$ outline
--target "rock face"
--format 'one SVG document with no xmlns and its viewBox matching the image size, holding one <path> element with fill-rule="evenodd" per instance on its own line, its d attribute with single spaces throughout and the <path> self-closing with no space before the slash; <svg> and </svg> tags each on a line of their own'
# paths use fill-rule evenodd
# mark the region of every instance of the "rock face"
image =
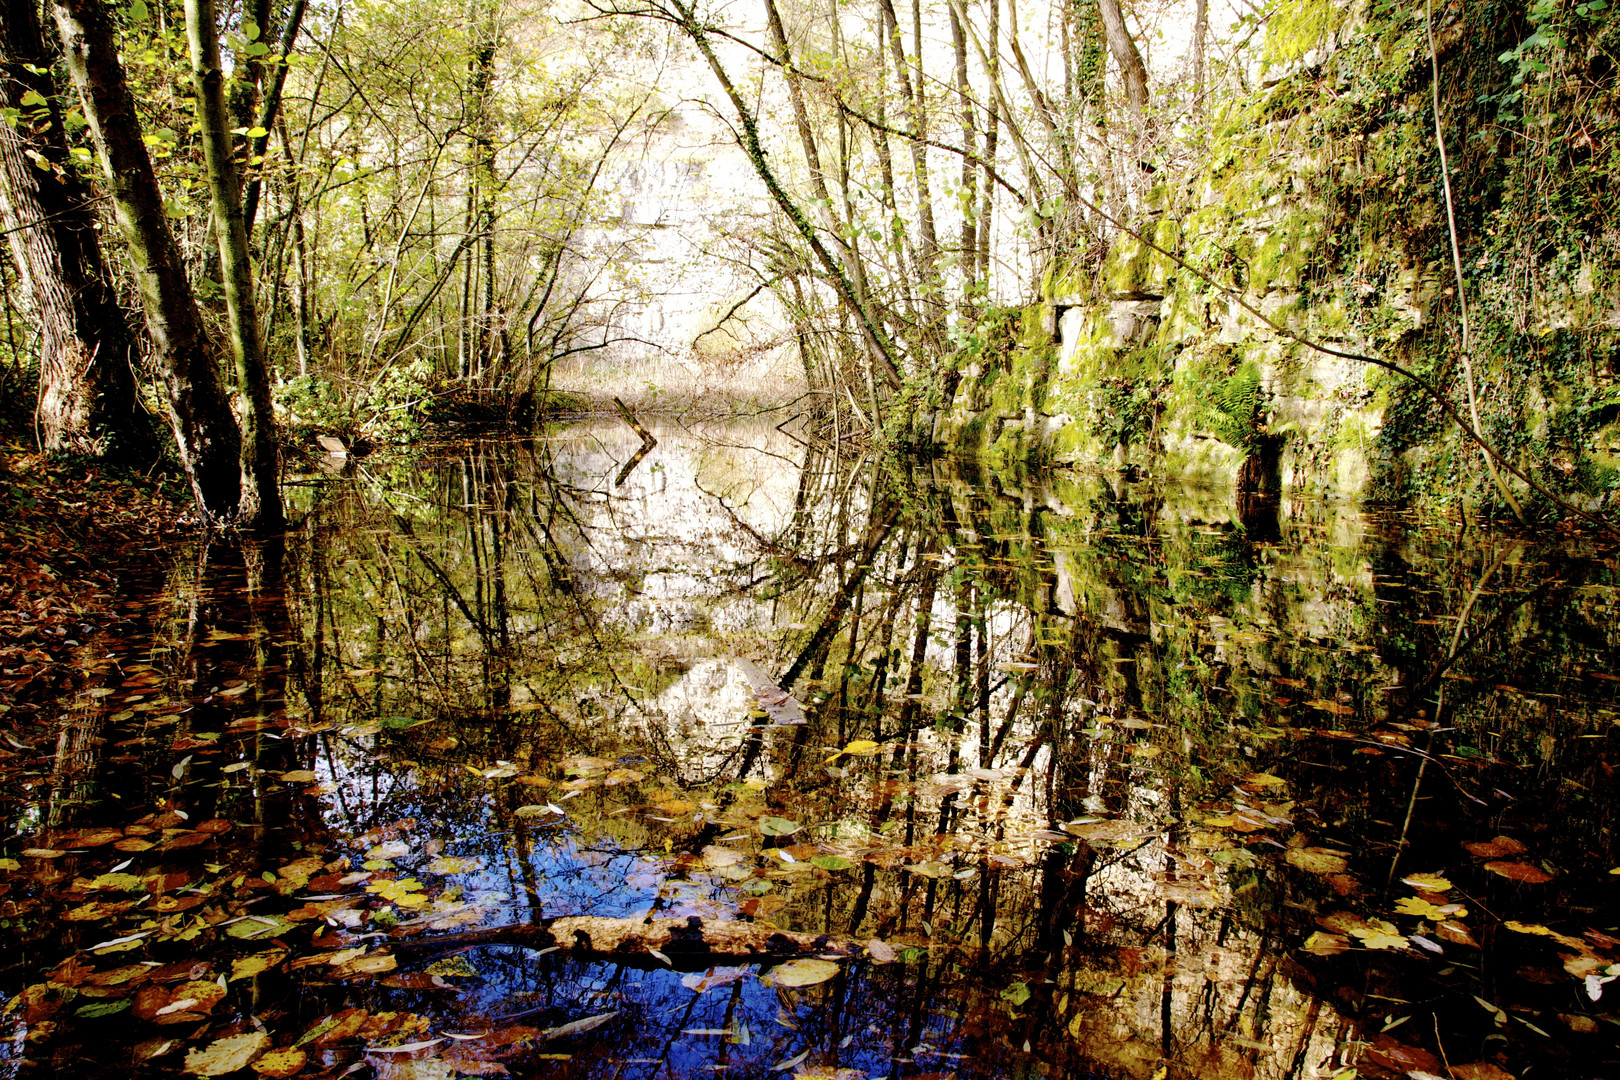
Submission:
<svg viewBox="0 0 1620 1080">
<path fill-rule="evenodd" d="M 1367 5 L 1290 2 L 1271 29 L 1260 88 L 1211 119 L 1207 148 L 1196 167 L 1136 193 L 1130 233 L 1116 232 L 1101 256 L 1053 260 L 1036 305 L 993 313 L 981 329 L 988 345 L 958 362 L 959 380 L 933 421 L 934 442 L 996 460 L 1134 467 L 1198 483 L 1249 485 L 1264 471 L 1287 493 L 1487 504 L 1497 499 L 1479 456 L 1408 381 L 1371 365 L 1313 350 L 1266 325 L 1235 298 L 1301 337 L 1344 351 L 1375 355 L 1436 381 L 1462 412 L 1468 407 L 1458 356 L 1461 336 L 1439 169 L 1422 10 L 1371 14 Z M 1490 16 L 1453 10 L 1436 23 L 1452 172 L 1468 285 L 1481 425 L 1487 435 L 1579 503 L 1602 504 L 1620 477 L 1615 357 L 1620 298 L 1611 269 L 1620 230 L 1599 201 L 1588 198 L 1561 230 L 1547 231 L 1534 212 L 1531 182 L 1562 184 L 1529 157 L 1507 158 L 1465 136 L 1491 121 L 1488 88 L 1511 78 L 1500 59 L 1508 27 L 1464 22 Z M 1620 96 L 1609 79 L 1595 104 L 1551 101 L 1569 117 L 1588 107 L 1612 116 Z M 1256 402 L 1230 400 L 1246 368 L 1260 375 Z M 1243 460 L 1266 447 L 1275 467 L 1242 476 Z M 1556 160 L 1578 153 L 1555 139 L 1541 147 Z M 1170 252 L 1226 287 L 1216 287 L 1162 252 Z"/>
</svg>

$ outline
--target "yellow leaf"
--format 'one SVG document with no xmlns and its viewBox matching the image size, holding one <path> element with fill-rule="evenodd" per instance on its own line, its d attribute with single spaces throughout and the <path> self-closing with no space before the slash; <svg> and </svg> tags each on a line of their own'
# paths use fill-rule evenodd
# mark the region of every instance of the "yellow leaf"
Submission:
<svg viewBox="0 0 1620 1080">
<path fill-rule="evenodd" d="M 229 981 L 255 976 L 278 964 L 286 954 L 278 949 L 266 952 L 233 959 Z"/>
<path fill-rule="evenodd" d="M 1429 873 L 1419 873 L 1403 878 L 1403 882 L 1415 888 L 1433 892 L 1446 892 L 1451 886 L 1451 882 L 1443 876 Z"/>
<path fill-rule="evenodd" d="M 799 987 L 819 984 L 828 980 L 838 973 L 839 967 L 837 963 L 832 961 L 811 958 L 790 961 L 777 967 L 766 977 L 770 984 L 789 987 Z"/>
<path fill-rule="evenodd" d="M 1396 910 L 1402 914 L 1413 915 L 1426 919 L 1437 921 L 1444 919 L 1446 913 L 1440 910 L 1436 905 L 1417 897 L 1408 897 L 1397 901 Z"/>
<path fill-rule="evenodd" d="M 207 1077 L 220 1076 L 242 1069 L 271 1045 L 271 1036 L 260 1031 L 218 1039 L 205 1048 L 192 1049 L 187 1055 L 184 1068 L 187 1073 Z"/>
<path fill-rule="evenodd" d="M 880 744 L 870 740 L 853 740 L 840 751 L 825 760 L 829 763 L 844 755 L 855 756 L 869 756 L 876 753 L 880 748 Z"/>
</svg>

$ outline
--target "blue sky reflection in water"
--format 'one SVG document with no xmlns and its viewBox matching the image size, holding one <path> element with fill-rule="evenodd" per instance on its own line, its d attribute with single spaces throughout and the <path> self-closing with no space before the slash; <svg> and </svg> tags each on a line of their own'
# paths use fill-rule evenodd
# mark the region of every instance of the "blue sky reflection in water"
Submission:
<svg viewBox="0 0 1620 1080">
<path fill-rule="evenodd" d="M 56 757 L 8 766 L 5 932 L 26 959 L 5 969 L 5 1075 L 44 1075 L 105 1065 L 148 1076 L 205 1071 L 216 1046 L 284 1075 L 881 1076 L 1313 1077 L 1607 1075 L 1615 1049 L 1614 733 L 1620 706 L 1612 557 L 1306 500 L 1235 510 L 1231 494 L 1071 472 L 1034 480 L 834 458 L 767 428 L 662 429 L 658 447 L 617 483 L 639 440 L 619 426 L 584 424 L 527 445 L 482 443 L 306 482 L 291 500 L 302 525 L 283 548 L 186 550 L 169 566 L 131 560 L 128 625 L 87 694 L 67 702 Z M 712 962 L 648 938 L 649 920 L 677 920 L 726 955 Z M 773 929 L 800 934 L 799 965 L 774 965 L 762 944 Z M 575 915 L 599 920 L 550 942 L 525 929 Z"/>
</svg>

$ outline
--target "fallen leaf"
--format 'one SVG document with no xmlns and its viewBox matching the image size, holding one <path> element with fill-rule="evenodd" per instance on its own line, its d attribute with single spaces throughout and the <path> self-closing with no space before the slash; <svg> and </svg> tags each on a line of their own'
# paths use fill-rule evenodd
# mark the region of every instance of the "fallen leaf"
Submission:
<svg viewBox="0 0 1620 1080">
<path fill-rule="evenodd" d="M 600 1026 L 619 1014 L 617 1010 L 577 1020 L 542 1032 L 541 1037 L 546 1040 L 561 1038 L 588 1031 Z"/>
<path fill-rule="evenodd" d="M 881 964 L 893 963 L 898 957 L 898 952 L 890 945 L 878 939 L 873 939 L 866 943 L 867 954 L 874 963 Z"/>
<path fill-rule="evenodd" d="M 1325 848 L 1304 847 L 1287 849 L 1285 860 L 1291 865 L 1311 873 L 1320 874 L 1337 874 L 1347 869 L 1348 863 L 1341 853 Z"/>
<path fill-rule="evenodd" d="M 814 958 L 806 958 L 787 962 L 775 968 L 762 980 L 771 985 L 791 987 L 799 987 L 819 984 L 832 978 L 839 972 L 839 966 L 836 962 Z"/>
<path fill-rule="evenodd" d="M 1528 863 L 1509 861 L 1492 861 L 1485 864 L 1487 870 L 1509 879 L 1526 883 L 1539 884 L 1552 880 L 1552 875 L 1539 867 Z"/>
<path fill-rule="evenodd" d="M 1402 879 L 1404 883 L 1418 889 L 1433 892 L 1444 892 L 1451 888 L 1451 882 L 1442 876 L 1430 873 L 1421 873 L 1411 875 Z"/>
<path fill-rule="evenodd" d="M 253 1070 L 261 1075 L 277 1080 L 294 1075 L 302 1068 L 306 1060 L 305 1052 L 294 1047 L 269 1051 L 251 1064 Z"/>
<path fill-rule="evenodd" d="M 286 955 L 285 951 L 275 950 L 239 958 L 233 959 L 231 973 L 228 978 L 232 981 L 257 975 L 278 964 Z"/>
<path fill-rule="evenodd" d="M 243 1068 L 270 1046 L 272 1038 L 267 1034 L 256 1031 L 217 1040 L 205 1048 L 192 1049 L 187 1055 L 184 1068 L 186 1072 L 195 1075 L 209 1077 L 225 1075 Z"/>
</svg>

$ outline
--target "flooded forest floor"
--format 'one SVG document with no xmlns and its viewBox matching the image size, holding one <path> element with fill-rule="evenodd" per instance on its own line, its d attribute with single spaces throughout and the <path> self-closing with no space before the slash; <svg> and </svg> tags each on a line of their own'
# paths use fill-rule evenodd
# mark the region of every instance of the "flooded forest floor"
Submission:
<svg viewBox="0 0 1620 1080">
<path fill-rule="evenodd" d="M 298 474 L 287 488 L 294 529 L 266 542 L 212 541 L 171 528 L 177 507 L 137 482 L 79 483 L 70 470 L 17 454 L 6 458 L 0 545 L 0 1076 L 117 1075 L 723 1077 L 1527 1077 L 1620 1075 L 1620 849 L 1615 836 L 1620 676 L 1615 555 L 1576 537 L 1526 538 L 1303 499 L 1237 513 L 1228 494 L 1077 472 L 1013 481 L 942 461 L 921 467 L 839 455 L 761 424 L 658 425 L 653 447 L 619 423 L 581 422 L 528 442 L 467 442 Z"/>
</svg>

